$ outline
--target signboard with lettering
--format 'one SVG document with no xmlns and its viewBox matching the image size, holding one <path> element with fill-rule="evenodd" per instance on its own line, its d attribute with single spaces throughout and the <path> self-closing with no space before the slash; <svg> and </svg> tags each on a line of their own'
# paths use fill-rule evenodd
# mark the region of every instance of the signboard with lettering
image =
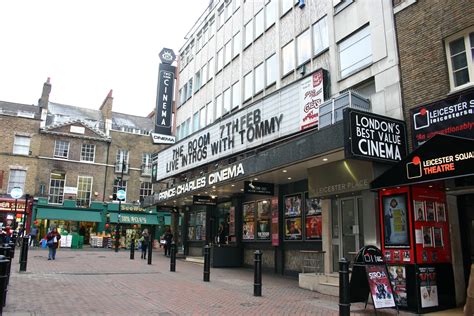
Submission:
<svg viewBox="0 0 474 316">
<path fill-rule="evenodd" d="M 274 184 L 272 183 L 268 183 L 249 181 L 245 181 L 244 184 L 244 193 L 249 194 L 270 195 L 274 195 Z"/>
<path fill-rule="evenodd" d="M 202 196 L 194 195 L 193 198 L 193 205 L 211 205 L 209 206 L 217 205 L 217 199 L 210 196 Z"/>
<path fill-rule="evenodd" d="M 301 102 L 299 92 L 300 84 L 282 88 L 278 94 L 273 94 L 258 101 L 244 108 L 198 132 L 184 139 L 175 145 L 163 150 L 158 153 L 156 177 L 152 181 L 158 182 L 169 177 L 243 151 L 272 142 L 279 138 L 300 132 L 301 113 L 294 107 Z"/>
<path fill-rule="evenodd" d="M 386 117 L 350 108 L 344 110 L 344 134 L 346 140 L 345 147 L 345 154 L 346 158 L 354 158 L 387 162 L 395 162 L 399 161 L 406 156 L 407 152 L 406 135 L 406 127 L 404 122 Z"/>
<path fill-rule="evenodd" d="M 373 181 L 370 186 L 374 189 L 388 187 L 393 187 L 418 183 L 440 180 L 465 176 L 474 175 L 474 140 L 452 136 L 438 134 L 432 138 L 423 145 L 415 150 L 404 159 Z"/>
<path fill-rule="evenodd" d="M 300 92 L 300 126 L 301 130 L 307 129 L 313 127 L 318 127 L 319 123 L 319 107 L 324 101 L 324 91 L 323 70 L 321 69 L 314 73 L 310 76 L 304 79 L 300 84 L 301 89 Z"/>
<path fill-rule="evenodd" d="M 176 67 L 172 66 L 171 63 L 160 63 L 159 69 L 157 99 L 155 118 L 155 133 L 152 134 L 153 143 L 174 143 L 173 136 L 171 136 L 172 114 L 172 104 L 173 98 Z"/>
<path fill-rule="evenodd" d="M 412 130 L 412 134 L 414 147 L 418 147 L 437 134 L 442 134 L 470 138 L 474 138 L 474 90 L 469 92 L 451 97 L 444 100 L 421 106 L 410 110 L 410 115 Z"/>
<path fill-rule="evenodd" d="M 24 212 L 25 210 L 25 200 L 21 200 L 9 199 L 0 199 L 0 211 L 15 212 L 15 207 L 17 211 L 18 212 Z"/>
</svg>

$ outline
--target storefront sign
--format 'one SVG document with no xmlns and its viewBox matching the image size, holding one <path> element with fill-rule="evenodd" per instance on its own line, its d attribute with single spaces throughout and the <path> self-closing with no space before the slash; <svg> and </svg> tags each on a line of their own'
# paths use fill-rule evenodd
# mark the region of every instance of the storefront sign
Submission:
<svg viewBox="0 0 474 316">
<path fill-rule="evenodd" d="M 474 139 L 474 91 L 469 92 L 461 95 L 457 95 L 444 100 L 421 106 L 410 110 L 410 114 L 412 129 L 413 143 L 416 148 L 437 134 L 443 134 L 455 136 L 459 136 Z"/>
<path fill-rule="evenodd" d="M 217 205 L 217 199 L 210 196 L 200 196 L 194 195 L 193 198 L 193 205 L 208 205 L 212 206 Z"/>
<path fill-rule="evenodd" d="M 368 162 L 356 160 L 344 160 L 308 169 L 309 196 L 316 197 L 324 197 L 344 193 L 368 189 L 373 176 L 372 164 Z"/>
<path fill-rule="evenodd" d="M 142 212 L 146 211 L 146 210 L 138 206 L 124 205 L 123 203 L 121 206 L 121 210 L 124 211 L 131 211 Z"/>
<path fill-rule="evenodd" d="M 15 207 L 18 213 L 19 212 L 24 212 L 25 210 L 25 201 L 23 200 L 17 200 L 15 203 L 15 200 L 10 200 L 0 199 L 0 211 L 5 212 L 15 212 Z"/>
<path fill-rule="evenodd" d="M 244 193 L 249 194 L 269 195 L 273 196 L 274 194 L 274 184 L 272 183 L 255 182 L 251 181 L 245 181 L 244 184 Z"/>
<path fill-rule="evenodd" d="M 425 182 L 472 175 L 474 174 L 474 140 L 446 135 L 437 135 L 413 152 L 407 157 L 376 179 L 371 184 L 372 188 L 392 187 L 421 182 Z"/>
<path fill-rule="evenodd" d="M 324 93 L 323 70 L 321 69 L 310 76 L 304 79 L 300 84 L 300 119 L 301 117 L 300 126 L 301 130 L 307 129 L 313 127 L 318 127 L 319 121 L 319 107 L 324 101 Z"/>
<path fill-rule="evenodd" d="M 129 215 L 121 215 L 120 218 L 120 222 L 123 223 L 130 223 L 143 224 L 147 224 L 147 219 L 148 218 L 144 217 Z"/>
<path fill-rule="evenodd" d="M 203 188 L 209 185 L 213 185 L 222 182 L 238 178 L 245 174 L 244 168 L 242 162 L 211 173 L 206 176 L 203 176 L 178 185 L 175 187 L 166 190 L 159 193 L 158 200 L 159 201 L 165 200 L 171 198 Z"/>
<path fill-rule="evenodd" d="M 294 108 L 300 103 L 298 89 L 300 88 L 299 83 L 284 88 L 278 93 L 262 99 L 249 106 L 243 108 L 232 115 L 213 124 L 197 133 L 158 153 L 158 159 L 153 163 L 157 165 L 156 177 L 152 181 L 157 182 L 174 175 L 240 152 L 272 142 L 279 138 L 300 132 L 300 112 Z"/>
<path fill-rule="evenodd" d="M 64 186 L 64 194 L 77 194 L 77 189 L 78 191 L 77 187 L 74 187 Z"/>
<path fill-rule="evenodd" d="M 154 143 L 158 143 L 162 140 L 165 140 L 165 143 L 170 143 L 166 141 L 170 139 L 172 118 L 172 104 L 173 98 L 176 67 L 172 66 L 174 52 L 170 49 L 163 49 L 159 56 L 163 62 L 159 67 L 158 86 L 157 101 L 155 115 L 156 119 L 155 124 L 155 133 L 152 139 Z"/>
<path fill-rule="evenodd" d="M 404 122 L 386 117 L 353 109 L 354 108 L 348 108 L 344 110 L 344 117 L 345 127 L 344 129 L 346 142 L 345 145 L 345 152 L 346 158 L 355 158 L 388 162 L 394 162 L 399 161 L 406 156 L 407 152 L 406 139 L 406 127 Z"/>
</svg>

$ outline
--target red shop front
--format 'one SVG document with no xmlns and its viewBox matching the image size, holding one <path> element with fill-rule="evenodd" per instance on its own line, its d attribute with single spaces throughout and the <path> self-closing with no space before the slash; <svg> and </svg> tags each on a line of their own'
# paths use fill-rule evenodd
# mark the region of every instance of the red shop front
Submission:
<svg viewBox="0 0 474 316">
<path fill-rule="evenodd" d="M 26 210 L 27 218 L 27 222 L 26 226 L 28 230 L 30 225 L 31 217 L 31 213 L 33 201 L 28 199 L 28 205 L 25 209 L 25 199 L 16 199 L 10 198 L 0 197 L 0 224 L 3 228 L 9 226 L 15 228 L 19 225 L 17 224 L 23 223 L 23 218 Z"/>
<path fill-rule="evenodd" d="M 474 172 L 474 140 L 444 135 L 436 135 L 371 183 L 372 188 L 378 190 L 379 201 L 381 245 L 394 291 L 397 304 L 400 308 L 422 313 L 446 309 L 456 306 L 456 302 L 450 231 L 445 183 L 447 179 L 472 176 Z"/>
</svg>

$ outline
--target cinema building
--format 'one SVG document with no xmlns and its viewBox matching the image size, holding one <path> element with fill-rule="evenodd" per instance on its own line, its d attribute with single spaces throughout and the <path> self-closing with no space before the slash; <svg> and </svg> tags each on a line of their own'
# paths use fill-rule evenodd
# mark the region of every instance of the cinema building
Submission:
<svg viewBox="0 0 474 316">
<path fill-rule="evenodd" d="M 367 1 L 214 1 L 198 19 L 179 53 L 175 123 L 177 142 L 155 155 L 153 181 L 165 188 L 145 203 L 177 211 L 175 226 L 179 250 L 189 257 L 201 257 L 204 244 L 212 243 L 212 266 L 252 266 L 256 249 L 263 251 L 263 268 L 283 274 L 296 275 L 304 270 L 322 273 L 301 286 L 316 289 L 327 284 L 326 292 L 337 291 L 337 262 L 342 256 L 351 258 L 363 244 L 380 245 L 377 193 L 370 190 L 370 183 L 391 165 L 406 155 L 405 126 L 399 119 L 403 118 L 392 5 L 383 0 Z"/>
</svg>

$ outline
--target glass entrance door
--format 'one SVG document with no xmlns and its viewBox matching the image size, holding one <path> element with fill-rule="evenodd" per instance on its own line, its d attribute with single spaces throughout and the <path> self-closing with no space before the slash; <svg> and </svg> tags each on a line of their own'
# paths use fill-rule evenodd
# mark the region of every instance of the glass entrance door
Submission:
<svg viewBox="0 0 474 316">
<path fill-rule="evenodd" d="M 349 260 L 353 259 L 356 253 L 362 244 L 362 237 L 363 235 L 359 223 L 362 223 L 362 197 L 350 197 L 348 198 L 344 198 L 332 200 L 332 211 L 331 217 L 332 221 L 331 225 L 332 233 L 332 252 L 333 272 L 337 272 L 339 268 L 338 263 L 340 258 L 344 257 Z"/>
</svg>

